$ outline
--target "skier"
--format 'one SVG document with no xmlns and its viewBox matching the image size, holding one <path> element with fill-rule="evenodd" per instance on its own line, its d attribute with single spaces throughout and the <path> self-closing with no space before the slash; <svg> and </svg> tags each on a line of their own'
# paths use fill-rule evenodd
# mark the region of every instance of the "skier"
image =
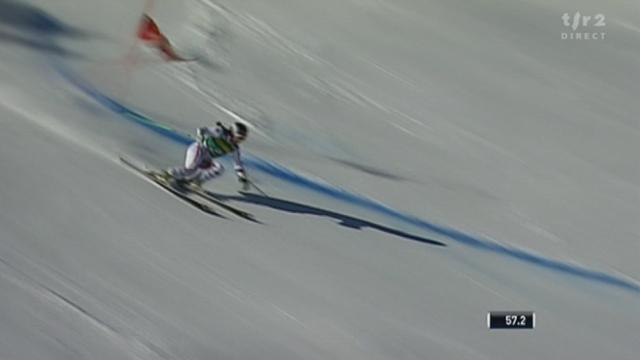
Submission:
<svg viewBox="0 0 640 360">
<path fill-rule="evenodd" d="M 239 144 L 247 138 L 248 132 L 247 126 L 237 121 L 230 129 L 224 126 L 219 122 L 213 127 L 203 127 L 197 129 L 197 141 L 191 144 L 186 151 L 184 166 L 169 169 L 164 172 L 164 177 L 169 181 L 176 185 L 182 185 L 193 184 L 198 186 L 222 174 L 225 168 L 214 159 L 233 152 L 234 160 L 234 169 L 238 179 L 243 186 L 243 190 L 248 190 L 249 184 L 241 159 Z"/>
</svg>

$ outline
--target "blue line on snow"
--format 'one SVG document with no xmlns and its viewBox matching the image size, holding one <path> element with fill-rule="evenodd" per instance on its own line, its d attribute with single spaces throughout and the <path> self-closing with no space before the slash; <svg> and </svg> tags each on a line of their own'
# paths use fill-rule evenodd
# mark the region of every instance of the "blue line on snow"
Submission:
<svg viewBox="0 0 640 360">
<path fill-rule="evenodd" d="M 521 261 L 561 273 L 572 275 L 594 282 L 614 286 L 635 292 L 640 294 L 640 285 L 635 282 L 602 272 L 581 267 L 494 242 L 490 240 L 477 237 L 400 212 L 382 204 L 361 196 L 346 191 L 339 188 L 304 177 L 278 164 L 249 155 L 245 159 L 245 164 L 252 168 L 294 185 L 361 207 L 448 238 L 461 244 L 487 251 L 508 256 Z M 193 142 L 193 138 L 188 135 L 161 125 L 155 121 L 127 107 L 97 90 L 69 69 L 57 63 L 55 67 L 65 79 L 89 96 L 101 104 L 124 118 L 182 145 L 187 145 Z"/>
</svg>

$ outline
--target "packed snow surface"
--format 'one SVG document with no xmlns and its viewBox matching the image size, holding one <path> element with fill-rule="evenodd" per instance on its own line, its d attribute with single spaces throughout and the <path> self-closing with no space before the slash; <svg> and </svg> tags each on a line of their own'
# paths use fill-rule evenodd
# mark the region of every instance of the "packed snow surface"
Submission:
<svg viewBox="0 0 640 360">
<path fill-rule="evenodd" d="M 638 358 L 640 329 L 640 124 L 639 120 L 640 6 L 634 1 L 380 0 L 186 0 L 0 0 L 0 359 L 630 359 Z M 179 165 L 194 128 L 216 122 L 247 122 L 252 134 L 243 147 L 249 176 L 264 192 L 239 193 L 231 163 L 225 158 L 226 174 L 207 185 L 224 200 L 255 215 L 259 223 L 249 222 L 221 210 L 224 219 L 203 214 L 123 167 L 117 156 L 124 155 L 153 168 Z M 170 64 L 134 40 L 136 25 L 143 10 L 151 14 L 179 52 L 198 61 Z M 487 311 L 523 310 L 536 312 L 535 330 L 487 330 Z M 596 39 L 575 39 L 575 33 L 602 34 Z"/>
</svg>

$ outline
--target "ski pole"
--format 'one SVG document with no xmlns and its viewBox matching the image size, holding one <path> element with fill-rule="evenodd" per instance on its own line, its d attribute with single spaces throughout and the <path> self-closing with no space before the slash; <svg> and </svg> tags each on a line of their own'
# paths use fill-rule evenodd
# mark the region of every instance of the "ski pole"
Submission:
<svg viewBox="0 0 640 360">
<path fill-rule="evenodd" d="M 270 197 L 262 190 L 253 182 L 250 180 L 248 180 L 248 183 L 264 196 L 268 198 Z"/>
</svg>

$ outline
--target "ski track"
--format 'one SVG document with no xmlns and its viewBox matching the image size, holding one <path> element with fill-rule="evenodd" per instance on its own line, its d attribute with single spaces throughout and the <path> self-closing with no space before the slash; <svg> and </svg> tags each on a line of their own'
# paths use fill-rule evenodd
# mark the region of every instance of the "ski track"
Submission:
<svg viewBox="0 0 640 360">
<path fill-rule="evenodd" d="M 32 277 L 0 257 L 0 268 L 4 267 L 3 271 L 0 271 L 0 276 L 40 301 L 48 303 L 70 314 L 76 315 L 88 323 L 119 349 L 129 349 L 126 353 L 138 359 L 167 359 L 171 358 L 161 347 L 136 334 L 130 333 L 125 329 L 121 329 L 115 325 L 108 323 L 95 313 L 89 310 L 77 302 Z M 30 265 L 45 273 L 55 276 L 56 281 L 61 282 L 67 287 L 71 287 L 74 292 L 86 298 L 95 305 L 100 306 L 100 302 L 67 282 L 60 274 L 56 274 L 51 268 L 41 269 L 39 264 L 31 263 Z M 31 262 L 23 257 L 23 261 Z"/>
<path fill-rule="evenodd" d="M 365 209 L 386 217 L 444 237 L 459 244 L 518 260 L 525 263 L 547 269 L 560 274 L 573 276 L 590 282 L 594 284 L 606 285 L 627 290 L 640 296 L 640 283 L 636 280 L 629 277 L 618 276 L 551 258 L 511 246 L 498 243 L 492 240 L 475 236 L 407 214 L 370 199 L 304 176 L 299 174 L 273 162 L 245 153 L 245 164 L 251 168 L 295 186 Z M 98 90 L 69 68 L 60 63 L 52 63 L 54 68 L 66 81 L 103 106 L 125 119 L 143 127 L 181 145 L 187 145 L 193 142 L 193 138 L 176 130 L 167 127 L 129 108 Z"/>
</svg>

